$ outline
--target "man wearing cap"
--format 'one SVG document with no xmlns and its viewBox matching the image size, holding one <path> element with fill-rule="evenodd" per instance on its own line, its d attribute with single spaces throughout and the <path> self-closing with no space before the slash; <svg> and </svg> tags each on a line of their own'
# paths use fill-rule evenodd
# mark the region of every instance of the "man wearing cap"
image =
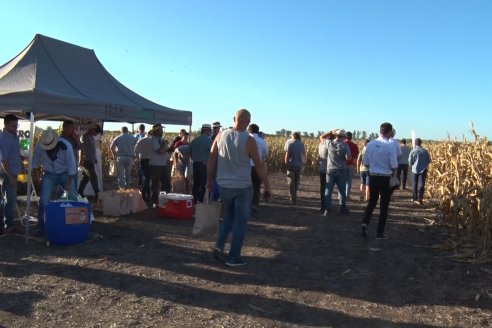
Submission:
<svg viewBox="0 0 492 328">
<path fill-rule="evenodd" d="M 45 206 L 48 204 L 54 191 L 59 186 L 66 190 L 68 199 L 77 199 L 74 180 L 77 169 L 75 158 L 71 144 L 65 139 L 58 136 L 54 130 L 49 128 L 44 130 L 35 149 L 33 157 L 32 167 L 35 168 L 43 167 L 43 175 L 41 185 L 41 191 L 38 212 L 38 222 L 36 232 L 39 235 L 44 235 L 45 220 L 44 213 Z"/>
<path fill-rule="evenodd" d="M 336 184 L 339 191 L 340 213 L 346 215 L 351 214 L 346 205 L 346 183 L 347 179 L 346 162 L 352 159 L 349 147 L 344 141 L 346 134 L 345 130 L 341 129 L 336 129 L 333 133 L 336 139 L 331 140 L 325 140 L 325 152 L 327 159 L 327 177 L 325 197 L 325 211 L 324 215 L 327 216 L 332 210 L 332 195 L 334 187 Z"/>
<path fill-rule="evenodd" d="M 139 167 L 141 168 L 143 177 L 142 192 L 142 196 L 145 202 L 149 202 L 151 199 L 150 186 L 150 182 L 151 176 L 149 163 L 153 153 L 153 140 L 151 132 L 149 132 L 146 137 L 138 140 L 134 148 L 135 153 L 139 159 Z"/>
<path fill-rule="evenodd" d="M 13 221 L 13 211 L 17 201 L 17 176 L 21 171 L 21 158 L 19 148 L 19 138 L 17 134 L 18 123 L 18 119 L 14 114 L 9 114 L 4 117 L 4 129 L 0 134 L 0 152 L 3 157 L 0 169 L 0 181 L 3 193 L 5 194 L 5 199 L 3 199 L 0 193 L 0 199 L 2 202 L 0 205 L 0 236 L 2 236 L 6 233 L 14 232 Z M 5 217 L 5 233 L 4 230 L 4 215 Z"/>
<path fill-rule="evenodd" d="M 135 142 L 136 143 L 147 136 L 147 134 L 145 131 L 145 126 L 144 124 L 140 124 L 139 127 L 139 132 L 134 134 Z M 144 176 L 143 173 L 143 169 L 140 164 L 140 160 L 138 163 L 137 177 L 138 175 L 138 185 L 142 185 L 143 183 Z"/>
<path fill-rule="evenodd" d="M 152 150 L 149 163 L 151 180 L 152 185 L 151 188 L 152 192 L 151 197 L 152 204 L 157 204 L 160 191 L 170 192 L 171 188 L 169 169 L 169 157 L 167 152 L 168 148 L 168 143 L 163 138 L 163 126 L 160 124 L 154 124 L 153 127 L 149 132 L 152 136 Z"/>
<path fill-rule="evenodd" d="M 117 169 L 117 174 L 118 184 L 119 188 L 126 189 L 130 187 L 130 183 L 132 163 L 134 158 L 134 147 L 136 142 L 134 137 L 128 133 L 128 129 L 125 125 L 121 129 L 121 134 L 115 138 L 111 144 L 110 148 L 116 161 Z"/>
<path fill-rule="evenodd" d="M 301 140 L 301 136 L 299 132 L 294 132 L 292 135 L 292 140 L 294 141 L 288 143 L 287 146 L 286 152 L 284 157 L 284 161 L 287 166 L 287 179 L 289 184 L 290 198 L 292 204 L 296 205 L 297 201 L 297 194 L 300 183 L 300 178 L 301 172 L 305 164 L 305 147 Z"/>
<path fill-rule="evenodd" d="M 84 197 L 84 190 L 88 182 L 90 181 L 93 190 L 97 201 L 98 197 L 99 189 L 98 183 L 97 174 L 95 170 L 95 165 L 98 163 L 96 155 L 96 145 L 94 137 L 98 132 L 96 125 L 92 125 L 87 132 L 83 134 L 81 144 L 82 151 L 84 158 L 83 163 L 83 167 L 87 170 L 84 170 L 82 179 L 80 185 L 78 189 L 78 194 Z"/>
<path fill-rule="evenodd" d="M 195 138 L 190 142 L 191 158 L 193 162 L 193 192 L 194 202 L 203 202 L 207 181 L 207 164 L 212 144 L 212 140 L 210 139 L 211 131 L 211 124 L 203 124 L 201 128 L 201 135 Z"/>
<path fill-rule="evenodd" d="M 364 216 L 361 227 L 362 237 L 367 237 L 367 230 L 373 211 L 380 197 L 380 211 L 376 239 L 385 239 L 386 235 L 384 234 L 391 194 L 390 185 L 390 179 L 398 167 L 397 156 L 397 151 L 390 139 L 393 134 L 392 130 L 393 126 L 386 122 L 381 124 L 380 129 L 380 137 L 368 143 L 363 161 L 365 166 L 368 168 L 370 177 L 369 181 L 370 195 L 369 202 L 365 210 Z"/>
<path fill-rule="evenodd" d="M 214 141 L 216 136 L 217 136 L 220 131 L 221 126 L 220 122 L 214 122 L 212 125 L 212 131 L 211 140 Z"/>
</svg>

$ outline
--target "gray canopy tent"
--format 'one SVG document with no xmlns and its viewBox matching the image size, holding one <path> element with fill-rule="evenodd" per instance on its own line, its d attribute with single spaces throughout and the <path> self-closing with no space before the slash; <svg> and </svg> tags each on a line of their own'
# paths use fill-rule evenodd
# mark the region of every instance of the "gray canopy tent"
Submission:
<svg viewBox="0 0 492 328">
<path fill-rule="evenodd" d="M 20 117 L 25 116 L 31 119 L 31 132 L 34 126 L 34 120 L 61 120 L 67 118 L 87 118 L 104 121 L 138 123 L 159 123 L 191 126 L 192 120 L 192 112 L 173 109 L 157 104 L 137 94 L 116 80 L 104 67 L 98 59 L 93 50 L 41 35 L 37 34 L 32 41 L 19 55 L 0 67 L 0 114 L 13 113 Z M 29 216 L 31 185 L 29 180 L 27 195 L 28 199 L 26 212 Z M 31 180 L 31 169 L 30 164 L 28 175 Z M 31 164 L 32 150 L 31 148 L 29 161 Z M 27 239 L 28 227 L 25 234 Z M 31 133 L 31 146 L 33 142 Z"/>
</svg>

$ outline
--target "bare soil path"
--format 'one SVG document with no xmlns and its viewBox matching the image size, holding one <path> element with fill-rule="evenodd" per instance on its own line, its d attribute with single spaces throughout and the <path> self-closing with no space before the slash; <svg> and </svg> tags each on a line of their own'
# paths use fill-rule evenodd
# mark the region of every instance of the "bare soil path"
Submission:
<svg viewBox="0 0 492 328">
<path fill-rule="evenodd" d="M 211 255 L 214 237 L 192 238 L 190 234 L 193 222 L 159 218 L 153 209 L 134 215 L 117 218 L 104 217 L 98 212 L 92 230 L 103 238 L 93 238 L 80 245 L 47 247 L 38 240 L 25 244 L 22 236 L 10 236 L 0 239 L 0 327 L 402 327 L 492 327 L 492 264 L 473 264 L 455 261 L 452 247 L 446 248 L 450 235 L 442 228 L 432 224 L 434 212 L 431 208 L 413 206 L 410 191 L 397 191 L 390 206 L 386 240 L 375 240 L 376 212 L 369 229 L 369 237 L 365 239 L 360 236 L 360 223 L 365 204 L 354 200 L 349 203 L 351 214 L 346 216 L 335 214 L 326 218 L 319 213 L 318 177 L 303 176 L 297 206 L 291 205 L 288 200 L 285 175 L 271 175 L 274 197 L 250 221 L 243 253 L 249 265 L 231 269 L 215 261 Z M 358 182 L 354 178 L 353 199 L 358 199 Z"/>
</svg>

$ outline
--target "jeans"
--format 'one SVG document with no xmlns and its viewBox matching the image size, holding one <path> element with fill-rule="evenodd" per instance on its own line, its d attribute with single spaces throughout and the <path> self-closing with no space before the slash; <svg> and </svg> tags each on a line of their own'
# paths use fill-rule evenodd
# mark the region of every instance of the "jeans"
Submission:
<svg viewBox="0 0 492 328">
<path fill-rule="evenodd" d="M 207 168 L 206 164 L 199 162 L 193 162 L 193 188 L 192 193 L 194 198 L 194 202 L 203 202 L 206 187 L 207 179 Z"/>
<path fill-rule="evenodd" d="M 160 191 L 164 191 L 167 193 L 169 193 L 171 189 L 171 185 L 167 166 L 162 166 L 150 165 L 150 173 L 152 184 L 151 188 L 152 192 L 151 199 L 152 203 L 157 204 L 158 202 L 158 196 Z"/>
<path fill-rule="evenodd" d="M 2 192 L 0 208 L 0 230 L 4 229 L 3 228 L 4 220 L 5 215 L 5 226 L 9 228 L 13 226 L 13 213 L 14 207 L 17 202 L 17 185 L 12 185 L 9 178 L 8 178 L 7 174 L 3 173 L 0 176 L 0 182 L 2 186 Z"/>
<path fill-rule="evenodd" d="M 258 175 L 254 166 L 251 169 L 251 178 L 253 186 L 253 194 L 252 205 L 254 206 L 258 206 L 259 204 L 260 197 L 261 191 L 261 180 Z"/>
<path fill-rule="evenodd" d="M 147 202 L 150 200 L 150 194 L 151 196 L 150 187 L 151 176 L 150 172 L 149 159 L 140 159 L 139 165 L 142 172 L 143 178 L 142 195 L 144 200 Z"/>
<path fill-rule="evenodd" d="M 320 184 L 320 188 L 319 193 L 320 191 L 320 197 L 321 205 L 320 209 L 323 211 L 325 210 L 325 197 L 326 183 L 327 175 L 326 177 L 326 172 L 319 172 Z"/>
<path fill-rule="evenodd" d="M 386 221 L 388 216 L 388 211 L 390 200 L 390 189 L 389 185 L 390 177 L 388 176 L 383 176 L 371 175 L 369 181 L 370 193 L 370 197 L 369 202 L 365 210 L 364 217 L 362 223 L 369 225 L 370 220 L 373 212 L 377 204 L 379 197 L 381 197 L 380 204 L 380 212 L 377 230 L 377 234 L 379 235 L 384 233 Z"/>
<path fill-rule="evenodd" d="M 297 200 L 297 192 L 299 187 L 301 170 L 300 168 L 289 168 L 287 171 L 287 175 L 290 192 L 292 202 L 295 204 Z"/>
<path fill-rule="evenodd" d="M 351 192 L 352 186 L 352 182 L 355 169 L 355 166 L 349 165 L 347 165 L 346 170 L 346 194 L 347 198 L 349 197 Z"/>
<path fill-rule="evenodd" d="M 361 185 L 365 185 L 368 186 L 370 181 L 369 172 L 367 171 L 361 171 L 360 174 L 361 181 Z"/>
<path fill-rule="evenodd" d="M 340 170 L 328 170 L 326 176 L 327 182 L 326 180 L 325 201 L 325 209 L 329 210 L 332 206 L 332 195 L 335 184 L 339 191 L 340 197 L 339 201 L 341 207 L 346 207 L 346 201 L 346 172 L 345 168 Z"/>
<path fill-rule="evenodd" d="M 413 200 L 422 200 L 424 195 L 425 189 L 426 179 L 427 173 L 427 169 L 426 169 L 421 173 L 420 174 L 414 173 L 412 174 L 413 178 L 412 183 L 413 181 Z"/>
<path fill-rule="evenodd" d="M 84 166 L 87 170 L 89 174 L 89 176 L 84 172 L 80 185 L 78 189 L 78 194 L 82 196 L 84 195 L 84 190 L 88 182 L 90 181 L 97 200 L 99 191 L 97 175 L 95 171 L 95 166 L 94 162 L 89 161 L 85 160 L 87 161 L 84 161 Z"/>
<path fill-rule="evenodd" d="M 246 232 L 247 222 L 251 214 L 252 192 L 252 187 L 238 189 L 234 188 L 226 188 L 220 187 L 220 192 L 223 203 L 223 224 L 221 225 L 217 241 L 216 246 L 220 251 L 223 251 L 227 237 L 232 230 L 232 237 L 228 260 L 237 260 L 240 256 Z"/>
<path fill-rule="evenodd" d="M 138 165 L 137 173 L 138 181 L 138 185 L 142 185 L 143 184 L 144 176 L 142 164 L 141 165 L 142 161 L 143 160 L 139 160 Z"/>
<path fill-rule="evenodd" d="M 406 188 L 407 177 L 408 173 L 408 169 L 409 165 L 407 164 L 398 164 L 397 173 L 397 177 L 400 182 L 400 185 L 403 187 L 401 188 Z M 402 180 L 401 176 L 403 172 L 403 178 Z"/>
<path fill-rule="evenodd" d="M 117 156 L 116 162 L 117 166 L 117 174 L 118 184 L 119 188 L 129 188 L 130 186 L 131 170 L 132 166 L 133 158 L 129 156 Z"/>
<path fill-rule="evenodd" d="M 56 174 L 45 171 L 43 175 L 41 186 L 41 191 L 39 204 L 38 211 L 38 221 L 37 228 L 40 230 L 44 230 L 45 220 L 44 211 L 45 207 L 50 201 L 52 197 L 53 193 L 57 191 L 57 187 L 65 188 L 68 178 L 68 173 L 64 173 Z M 75 185 L 72 180 L 71 189 L 67 191 L 69 199 L 76 199 L 76 192 Z"/>
</svg>

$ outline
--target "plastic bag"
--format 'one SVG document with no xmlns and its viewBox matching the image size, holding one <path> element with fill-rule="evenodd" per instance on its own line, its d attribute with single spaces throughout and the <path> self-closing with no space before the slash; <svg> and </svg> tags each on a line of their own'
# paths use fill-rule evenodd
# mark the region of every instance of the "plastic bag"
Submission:
<svg viewBox="0 0 492 328">
<path fill-rule="evenodd" d="M 400 182 L 396 176 L 391 176 L 389 183 L 391 191 L 392 190 L 394 190 L 399 188 L 400 184 Z"/>
</svg>

